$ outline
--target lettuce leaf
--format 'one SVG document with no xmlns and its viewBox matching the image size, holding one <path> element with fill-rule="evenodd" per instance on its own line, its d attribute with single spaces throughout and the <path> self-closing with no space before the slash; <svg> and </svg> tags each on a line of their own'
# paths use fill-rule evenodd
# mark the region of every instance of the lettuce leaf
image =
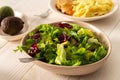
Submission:
<svg viewBox="0 0 120 80">
<path fill-rule="evenodd" d="M 62 44 L 57 44 L 57 51 L 56 52 L 57 56 L 55 60 L 55 63 L 58 64 L 62 65 L 63 64 L 66 62 L 66 52 L 64 48 L 64 45 Z"/>
</svg>

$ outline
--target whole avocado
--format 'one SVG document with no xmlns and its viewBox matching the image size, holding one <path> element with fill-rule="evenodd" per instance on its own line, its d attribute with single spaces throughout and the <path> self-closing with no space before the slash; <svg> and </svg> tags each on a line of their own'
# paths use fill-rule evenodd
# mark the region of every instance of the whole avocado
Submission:
<svg viewBox="0 0 120 80">
<path fill-rule="evenodd" d="M 2 6 L 0 9 L 0 24 L 1 22 L 4 18 L 5 18 L 9 16 L 14 16 L 14 12 L 12 8 L 8 6 Z"/>
<path fill-rule="evenodd" d="M 11 16 L 9 17 L 7 17 L 2 20 L 1 25 L 1 29 L 2 29 L 4 33 L 11 35 L 14 35 L 20 32 L 22 29 L 24 25 L 23 26 L 24 23 L 20 18 Z"/>
</svg>

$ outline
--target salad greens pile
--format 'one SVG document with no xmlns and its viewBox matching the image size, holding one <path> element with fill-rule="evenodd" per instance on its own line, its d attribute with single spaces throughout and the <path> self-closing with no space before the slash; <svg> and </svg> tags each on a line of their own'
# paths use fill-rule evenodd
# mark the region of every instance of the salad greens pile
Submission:
<svg viewBox="0 0 120 80">
<path fill-rule="evenodd" d="M 28 54 L 34 58 L 38 59 L 41 61 L 52 64 L 68 66 L 78 66 L 93 63 L 103 58 L 107 53 L 107 49 L 98 39 L 91 30 L 84 28 L 77 24 L 73 23 L 67 23 L 57 22 L 59 23 L 49 24 L 42 24 L 37 27 L 34 31 L 30 32 L 27 39 L 26 40 L 24 45 L 22 45 L 22 49 L 26 51 Z"/>
</svg>

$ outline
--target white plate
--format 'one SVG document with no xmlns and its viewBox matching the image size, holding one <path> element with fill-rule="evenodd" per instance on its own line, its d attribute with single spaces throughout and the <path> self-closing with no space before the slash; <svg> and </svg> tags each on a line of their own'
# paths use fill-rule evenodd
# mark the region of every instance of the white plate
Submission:
<svg viewBox="0 0 120 80">
<path fill-rule="evenodd" d="M 50 0 L 49 5 L 50 9 L 54 12 L 62 16 L 72 19 L 82 21 L 92 21 L 105 18 L 109 16 L 110 16 L 117 11 L 118 7 L 118 1 L 116 0 L 112 0 L 114 5 L 113 9 L 111 10 L 112 11 L 104 15 L 100 16 L 91 17 L 87 18 L 81 17 L 75 17 L 68 15 L 65 14 L 59 11 L 56 7 L 56 0 Z"/>
<path fill-rule="evenodd" d="M 24 22 L 24 26 L 22 30 L 17 34 L 12 36 L 4 33 L 1 29 L 1 26 L 0 29 L 0 38 L 3 38 L 9 41 L 13 41 L 21 39 L 29 30 L 29 27 L 27 22 L 27 18 L 24 14 L 17 11 L 13 12 L 15 13 L 15 16 L 21 18 Z"/>
</svg>

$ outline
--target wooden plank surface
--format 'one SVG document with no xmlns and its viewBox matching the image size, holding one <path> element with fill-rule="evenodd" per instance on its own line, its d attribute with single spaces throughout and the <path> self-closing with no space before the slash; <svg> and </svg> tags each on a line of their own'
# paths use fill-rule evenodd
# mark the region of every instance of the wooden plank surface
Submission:
<svg viewBox="0 0 120 80">
<path fill-rule="evenodd" d="M 16 53 L 12 50 L 16 49 L 16 45 L 17 47 L 16 43 L 9 43 L 6 45 L 10 47 L 3 47 L 2 51 L 1 49 L 0 51 L 1 55 L 0 53 L 0 80 L 21 80 L 21 79 L 27 72 L 27 70 L 28 72 L 30 68 L 31 70 L 31 67 L 35 64 L 31 63 L 23 63 L 19 61 L 19 58 L 22 58 L 26 56 L 24 53 L 22 53 L 18 52 Z"/>
<path fill-rule="evenodd" d="M 13 50 L 17 47 L 15 46 L 20 45 L 20 41 L 12 42 L 8 42 L 4 47 L 0 49 L 0 80 L 118 80 L 120 79 L 119 75 L 120 75 L 119 67 L 120 67 L 119 61 L 120 63 L 120 53 L 119 55 L 120 49 L 119 50 L 120 44 L 120 35 L 119 37 L 120 31 L 120 20 L 119 16 L 120 12 L 120 9 L 118 9 L 118 11 L 113 15 L 108 18 L 101 20 L 89 22 L 87 23 L 90 23 L 96 26 L 105 32 L 109 37 L 112 44 L 112 50 L 111 54 L 109 58 L 105 64 L 101 69 L 94 73 L 89 75 L 83 76 L 68 76 L 58 75 L 47 71 L 32 63 L 20 63 L 19 58 L 27 56 L 18 52 L 14 54 Z M 42 23 L 46 23 L 54 21 L 66 20 L 70 20 L 70 19 L 59 16 L 55 13 L 51 12 L 49 16 L 48 17 L 44 19 L 38 17 L 32 16 L 35 14 L 39 14 L 47 10 L 48 8 L 48 4 L 49 0 L 19 0 L 21 1 L 15 0 L 0 0 L 0 6 L 7 5 L 8 5 L 21 12 L 22 12 L 28 16 L 28 20 L 29 24 L 32 30 L 36 26 Z M 118 0 L 119 2 L 120 5 L 120 1 Z"/>
</svg>

